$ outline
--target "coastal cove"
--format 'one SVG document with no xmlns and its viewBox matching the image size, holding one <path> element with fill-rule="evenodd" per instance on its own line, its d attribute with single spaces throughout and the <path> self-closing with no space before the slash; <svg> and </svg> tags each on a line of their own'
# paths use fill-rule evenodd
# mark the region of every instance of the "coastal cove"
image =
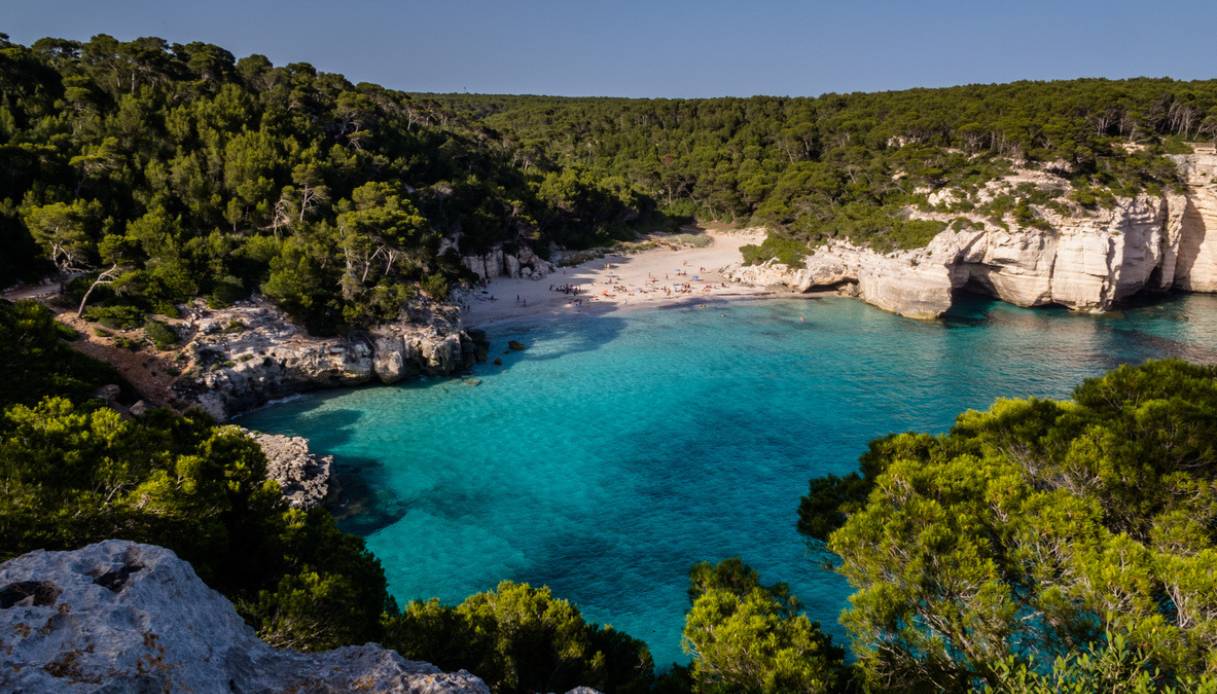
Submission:
<svg viewBox="0 0 1217 694">
<path fill-rule="evenodd" d="M 658 664 L 687 660 L 679 651 L 688 569 L 695 562 L 740 555 L 768 581 L 787 581 L 812 617 L 839 641 L 845 634 L 836 620 L 850 590 L 825 564 L 830 559 L 795 533 L 795 511 L 809 477 L 850 472 L 869 440 L 888 432 L 911 430 L 945 431 L 960 410 L 986 407 L 998 396 L 1064 397 L 1078 381 L 1122 363 L 1169 356 L 1217 362 L 1217 296 L 1187 295 L 1098 317 L 1054 309 L 1023 309 L 987 299 L 967 298 L 941 322 L 910 321 L 846 298 L 775 299 L 636 310 L 498 325 L 490 331 L 492 351 L 504 365 L 481 364 L 469 378 L 428 380 L 387 387 L 313 393 L 248 414 L 239 423 L 261 431 L 306 436 L 315 452 L 335 456 L 335 471 L 345 491 L 344 528 L 363 535 L 386 569 L 391 593 L 401 601 L 435 596 L 451 604 L 508 578 L 546 585 L 577 604 L 589 620 L 610 624 L 648 642 Z M 526 343 L 522 353 L 506 350 L 508 339 Z"/>
</svg>

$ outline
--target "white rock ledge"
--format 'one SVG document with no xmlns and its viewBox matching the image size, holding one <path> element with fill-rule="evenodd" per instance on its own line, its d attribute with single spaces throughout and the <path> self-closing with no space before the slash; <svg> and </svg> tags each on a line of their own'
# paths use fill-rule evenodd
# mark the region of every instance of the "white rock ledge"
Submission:
<svg viewBox="0 0 1217 694">
<path fill-rule="evenodd" d="M 411 661 L 374 643 L 315 653 L 275 649 L 258 639 L 223 596 L 203 584 L 190 565 L 165 548 L 111 539 L 71 552 L 32 552 L 0 565 L 0 691 L 29 693 L 159 691 L 228 694 L 235 692 L 338 692 L 357 691 L 422 694 L 457 693 L 489 694 L 483 680 L 465 671 L 446 673 L 427 663 Z"/>
<path fill-rule="evenodd" d="M 219 311 L 193 305 L 183 330 L 189 334 L 182 349 L 182 373 L 171 386 L 176 404 L 184 406 L 198 405 L 220 422 L 275 399 L 310 390 L 377 382 L 389 384 L 417 375 L 447 375 L 462 372 L 474 363 L 478 350 L 475 340 L 460 325 L 458 308 L 440 305 L 404 313 L 401 319 L 349 337 L 313 337 L 292 322 L 284 312 L 265 301 L 247 301 Z"/>
<path fill-rule="evenodd" d="M 968 287 L 1020 306 L 1059 305 L 1082 312 L 1101 312 L 1142 291 L 1217 292 L 1217 154 L 1201 153 L 1174 157 L 1187 183 L 1186 192 L 1119 198 L 1115 206 L 1095 213 L 1045 216 L 1052 229 L 1001 227 L 982 217 L 947 213 L 909 214 L 948 221 L 959 218 L 970 219 L 974 228 L 942 231 L 924 248 L 883 254 L 848 242 L 834 241 L 813 250 L 801 269 L 772 262 L 732 269 L 731 276 L 741 283 L 757 286 L 784 286 L 803 292 L 818 288 L 837 287 L 871 304 L 910 318 L 936 319 L 950 308 L 955 291 Z"/>
</svg>

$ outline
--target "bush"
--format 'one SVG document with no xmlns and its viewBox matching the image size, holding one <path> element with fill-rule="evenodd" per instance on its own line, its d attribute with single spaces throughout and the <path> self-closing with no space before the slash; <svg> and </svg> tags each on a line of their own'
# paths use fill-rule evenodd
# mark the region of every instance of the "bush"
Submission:
<svg viewBox="0 0 1217 694">
<path fill-rule="evenodd" d="M 99 386 L 111 383 L 122 383 L 120 376 L 109 366 L 88 358 L 69 348 L 62 340 L 75 335 L 74 331 L 56 321 L 48 309 L 32 301 L 26 301 L 10 304 L 0 300 L 0 343 L 7 345 L 0 353 L 0 408 L 16 403 L 33 404 L 43 395 L 61 395 L 79 399 L 87 398 Z"/>
<path fill-rule="evenodd" d="M 159 350 L 167 350 L 177 345 L 179 341 L 179 337 L 175 330 L 166 323 L 153 319 L 149 319 L 144 326 L 145 334 Z"/>
<path fill-rule="evenodd" d="M 249 293 L 238 278 L 231 276 L 223 276 L 216 280 L 211 291 L 206 298 L 207 305 L 214 310 L 227 307 L 234 303 L 247 297 Z"/>
<path fill-rule="evenodd" d="M 425 278 L 421 284 L 423 291 L 433 299 L 442 300 L 446 299 L 450 292 L 450 287 L 447 278 L 440 274 L 432 274 Z"/>
<path fill-rule="evenodd" d="M 386 628 L 386 644 L 409 658 L 428 661 L 446 670 L 464 668 L 481 676 L 497 692 L 565 691 L 581 685 L 608 692 L 647 692 L 654 676 L 650 653 L 643 643 L 613 629 L 585 623 L 578 609 L 566 600 L 555 598 L 548 589 L 504 581 L 493 591 L 472 595 L 457 607 L 442 606 L 438 601 L 412 602 L 402 615 L 390 620 Z"/>
<path fill-rule="evenodd" d="M 717 565 L 702 563 L 694 566 L 690 573 L 691 608 L 687 614 L 683 634 L 684 649 L 694 657 L 690 673 L 696 692 L 746 692 L 771 693 L 832 691 L 844 680 L 843 650 L 834 646 L 818 625 L 799 611 L 799 603 L 784 584 L 762 585 L 756 572 L 738 559 L 728 559 Z"/>
<path fill-rule="evenodd" d="M 750 265 L 760 264 L 773 259 L 789 267 L 796 268 L 804 268 L 804 259 L 810 251 L 807 245 L 801 241 L 770 233 L 760 245 L 746 245 L 740 248 L 745 264 Z"/>
<path fill-rule="evenodd" d="M 87 320 L 99 323 L 109 328 L 125 330 L 140 327 L 144 320 L 144 313 L 136 307 L 128 305 L 115 305 L 113 306 L 95 306 L 86 309 L 84 316 Z"/>
</svg>

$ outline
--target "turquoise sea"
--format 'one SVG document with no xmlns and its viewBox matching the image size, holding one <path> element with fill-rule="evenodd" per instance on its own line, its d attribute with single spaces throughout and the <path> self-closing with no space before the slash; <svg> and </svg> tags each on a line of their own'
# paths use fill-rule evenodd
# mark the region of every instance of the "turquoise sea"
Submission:
<svg viewBox="0 0 1217 694">
<path fill-rule="evenodd" d="M 852 471 L 870 439 L 897 430 L 945 431 L 960 410 L 987 407 L 996 396 L 1067 396 L 1075 383 L 1121 363 L 1168 355 L 1217 362 L 1217 296 L 1186 296 L 1102 316 L 1075 315 L 1056 309 L 1025 310 L 983 299 L 967 299 L 943 321 L 921 322 L 896 317 L 850 299 L 774 300 L 642 310 L 493 329 L 492 356 L 502 356 L 503 366 L 479 365 L 472 377 L 310 395 L 250 413 L 240 423 L 253 428 L 307 436 L 316 451 L 333 454 L 348 501 L 341 525 L 362 535 L 384 565 L 392 592 L 400 601 L 435 596 L 453 604 L 506 578 L 546 585 L 577 604 L 589 620 L 612 625 L 648 642 L 658 665 L 686 660 L 680 649 L 688 570 L 693 562 L 739 556 L 759 570 L 764 581 L 787 581 L 813 618 L 838 640 L 845 638 L 837 619 L 850 590 L 827 566 L 830 557 L 795 533 L 796 508 L 811 476 Z M 527 343 L 527 351 L 505 353 L 508 338 Z"/>
</svg>

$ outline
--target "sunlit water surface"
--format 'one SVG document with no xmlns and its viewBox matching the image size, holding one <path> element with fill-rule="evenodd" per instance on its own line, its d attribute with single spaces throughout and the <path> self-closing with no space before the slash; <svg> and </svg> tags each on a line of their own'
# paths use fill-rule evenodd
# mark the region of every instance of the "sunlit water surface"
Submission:
<svg viewBox="0 0 1217 694">
<path fill-rule="evenodd" d="M 942 322 L 921 322 L 899 318 L 850 299 L 779 300 L 647 310 L 492 330 L 492 356 L 502 356 L 503 366 L 479 365 L 471 380 L 450 379 L 311 395 L 251 413 L 241 423 L 257 429 L 307 436 L 314 450 L 333 455 L 350 503 L 342 525 L 364 537 L 385 568 L 391 591 L 400 601 L 435 596 L 453 604 L 506 578 L 548 585 L 577 604 L 590 621 L 608 623 L 648 642 L 658 664 L 687 660 L 679 648 L 689 566 L 695 562 L 740 555 L 768 581 L 787 581 L 814 617 L 839 641 L 845 636 L 837 620 L 850 588 L 795 531 L 797 505 L 810 477 L 851 472 L 870 438 L 902 430 L 944 431 L 962 409 L 986 407 L 996 396 L 1067 396 L 1075 383 L 1122 363 L 1167 356 L 1217 361 L 1217 297 L 1191 296 L 1098 317 L 1050 309 L 1027 310 L 979 299 L 967 300 Z M 508 338 L 527 343 L 525 352 L 505 352 Z"/>
</svg>

